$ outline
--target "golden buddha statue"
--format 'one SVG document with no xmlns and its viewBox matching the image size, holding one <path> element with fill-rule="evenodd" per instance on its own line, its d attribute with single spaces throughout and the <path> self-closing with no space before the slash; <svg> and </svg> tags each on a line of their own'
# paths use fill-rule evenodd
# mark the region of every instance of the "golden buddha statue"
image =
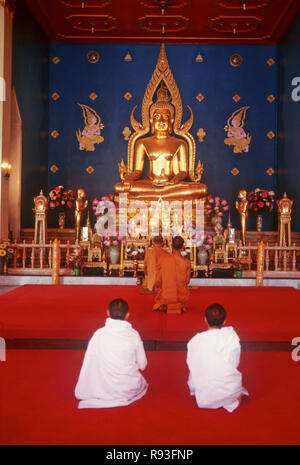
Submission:
<svg viewBox="0 0 300 465">
<path fill-rule="evenodd" d="M 83 214 L 88 205 L 88 201 L 86 198 L 86 193 L 84 189 L 80 187 L 77 191 L 77 198 L 75 202 L 75 215 L 74 213 L 75 219 L 75 241 L 78 242 L 80 237 L 80 230 Z"/>
<path fill-rule="evenodd" d="M 238 195 L 238 201 L 236 201 L 236 208 L 240 216 L 241 232 L 241 237 L 242 245 L 245 246 L 246 244 L 246 232 L 248 216 L 248 208 L 247 191 L 245 190 L 241 190 Z"/>
<path fill-rule="evenodd" d="M 162 46 L 157 66 L 149 83 L 144 97 L 142 109 L 143 124 L 138 123 L 133 116 L 134 108 L 131 115 L 131 123 L 135 131 L 129 139 L 128 150 L 128 162 L 127 167 L 123 160 L 119 165 L 121 181 L 115 185 L 115 193 L 127 193 L 129 198 L 144 200 L 148 201 L 161 199 L 168 200 L 193 200 L 206 196 L 208 187 L 200 182 L 204 168 L 200 160 L 194 172 L 195 156 L 195 142 L 192 136 L 188 131 L 192 125 L 193 117 L 190 107 L 191 117 L 185 124 L 181 124 L 182 106 L 178 89 L 168 65 L 164 47 Z M 149 169 L 147 177 L 143 180 L 143 172 L 146 159 L 149 159 Z M 154 103 L 152 99 L 155 94 L 157 89 L 157 99 Z M 189 181 L 184 180 L 189 177 Z"/>
</svg>

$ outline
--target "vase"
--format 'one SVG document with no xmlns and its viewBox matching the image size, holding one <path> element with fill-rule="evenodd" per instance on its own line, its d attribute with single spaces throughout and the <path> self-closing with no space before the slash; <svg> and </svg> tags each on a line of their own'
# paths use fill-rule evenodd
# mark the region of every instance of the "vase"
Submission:
<svg viewBox="0 0 300 465">
<path fill-rule="evenodd" d="M 80 268 L 76 268 L 75 266 L 74 271 L 74 276 L 80 276 Z"/>
<path fill-rule="evenodd" d="M 120 254 L 120 250 L 118 246 L 111 246 L 109 251 L 110 263 L 114 265 L 119 263 Z"/>
<path fill-rule="evenodd" d="M 257 216 L 256 214 L 256 228 L 258 232 L 262 231 L 262 215 L 258 214 Z"/>
<path fill-rule="evenodd" d="M 66 215 L 65 212 L 59 212 L 58 215 L 58 221 L 59 229 L 64 229 L 65 227 L 65 219 Z"/>
<path fill-rule="evenodd" d="M 199 265 L 206 265 L 207 263 L 208 257 L 208 253 L 206 249 L 201 247 L 200 247 L 197 254 L 198 261 Z"/>
</svg>

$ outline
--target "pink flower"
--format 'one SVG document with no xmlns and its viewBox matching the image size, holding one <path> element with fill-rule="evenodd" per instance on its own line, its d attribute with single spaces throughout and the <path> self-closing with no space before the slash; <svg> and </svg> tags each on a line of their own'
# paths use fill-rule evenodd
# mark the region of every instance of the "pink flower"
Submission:
<svg viewBox="0 0 300 465">
<path fill-rule="evenodd" d="M 227 201 L 223 199 L 221 202 L 222 205 L 227 205 Z"/>
<path fill-rule="evenodd" d="M 227 205 L 228 206 L 224 206 L 223 209 L 224 211 L 228 211 L 229 210 L 229 206 Z"/>
</svg>

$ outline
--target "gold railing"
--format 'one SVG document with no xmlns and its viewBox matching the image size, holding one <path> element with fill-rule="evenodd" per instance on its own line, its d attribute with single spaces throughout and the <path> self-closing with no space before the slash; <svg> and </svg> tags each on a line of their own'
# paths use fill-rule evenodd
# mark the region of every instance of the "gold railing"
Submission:
<svg viewBox="0 0 300 465">
<path fill-rule="evenodd" d="M 8 264 L 8 274 L 28 274 L 51 275 L 52 269 L 52 254 L 53 244 L 51 240 L 48 244 L 44 244 L 26 243 L 24 240 L 22 243 L 13 243 L 17 250 L 12 260 Z M 73 274 L 70 265 L 70 255 L 77 250 L 80 251 L 80 246 L 76 244 L 71 244 L 68 240 L 66 244 L 59 243 L 60 253 L 60 274 Z"/>
<path fill-rule="evenodd" d="M 273 245 L 269 245 L 268 242 L 264 245 L 265 256 L 264 254 L 264 268 L 266 272 L 275 272 L 273 273 L 290 272 L 295 273 L 298 271 L 300 276 L 300 270 L 297 270 L 297 257 L 300 257 L 300 247 L 294 244 L 290 246 L 279 246 L 277 242 Z M 250 244 L 243 246 L 241 242 L 238 245 L 238 257 L 241 263 L 248 267 L 248 272 L 256 267 L 258 249 L 259 243 L 255 244 Z"/>
</svg>

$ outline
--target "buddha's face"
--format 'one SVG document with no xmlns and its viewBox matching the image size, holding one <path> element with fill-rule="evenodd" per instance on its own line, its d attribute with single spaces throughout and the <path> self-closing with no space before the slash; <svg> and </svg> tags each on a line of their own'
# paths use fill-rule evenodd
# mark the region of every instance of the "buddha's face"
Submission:
<svg viewBox="0 0 300 465">
<path fill-rule="evenodd" d="M 170 111 L 167 109 L 156 109 L 154 113 L 152 119 L 152 124 L 153 132 L 171 132 L 172 126 L 172 120 Z"/>
</svg>

